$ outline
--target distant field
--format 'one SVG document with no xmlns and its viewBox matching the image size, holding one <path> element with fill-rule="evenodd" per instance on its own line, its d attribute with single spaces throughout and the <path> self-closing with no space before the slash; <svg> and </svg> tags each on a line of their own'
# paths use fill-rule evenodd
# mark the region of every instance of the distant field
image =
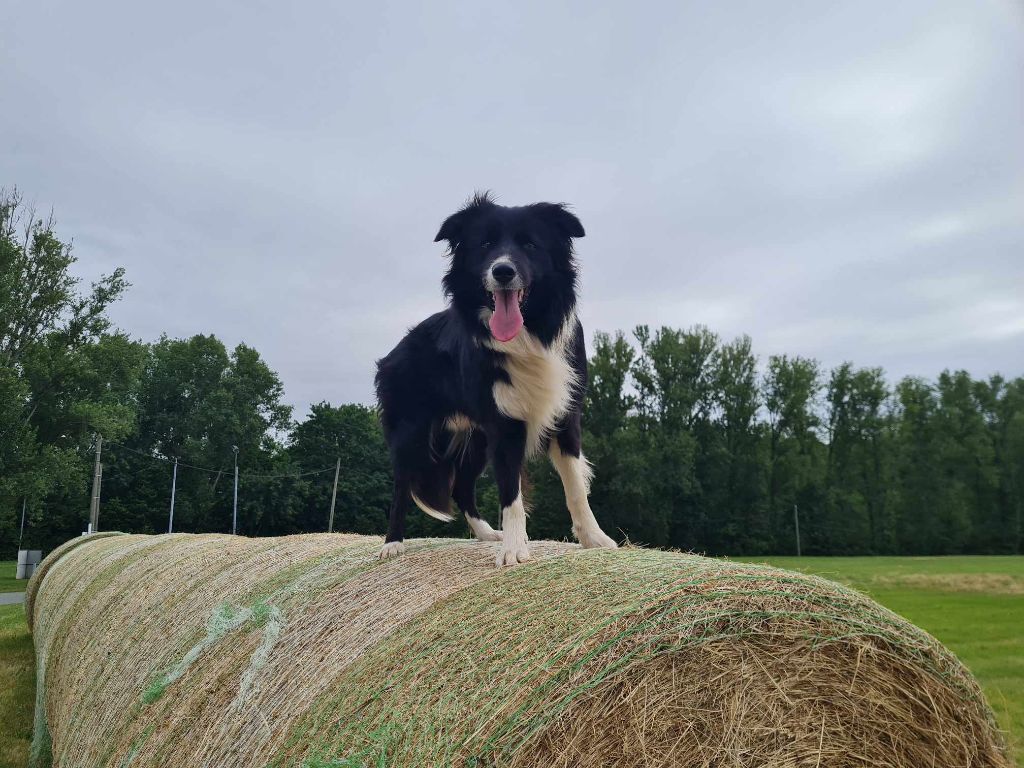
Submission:
<svg viewBox="0 0 1024 768">
<path fill-rule="evenodd" d="M 902 615 L 940 640 L 965 663 L 980 682 L 1013 748 L 1019 764 L 1024 766 L 1024 557 L 957 556 L 951 557 L 753 558 L 749 560 L 814 574 L 845 583 L 869 594 L 885 606 Z"/>
<path fill-rule="evenodd" d="M 15 579 L 17 563 L 14 559 L 9 561 L 0 561 L 0 592 L 4 592 L 25 591 L 28 580 L 19 580 Z"/>
<path fill-rule="evenodd" d="M 749 560 L 820 575 L 858 588 L 937 637 L 962 659 L 982 684 L 1003 728 L 1007 730 L 1019 761 L 1024 754 L 1024 557 L 860 558 L 807 558 L 753 558 Z M 0 768 L 24 768 L 31 733 L 34 674 L 32 649 L 21 605 L 0 606 Z M 23 590 L 25 582 L 14 581 L 14 561 L 0 562 L 0 591 Z"/>
</svg>

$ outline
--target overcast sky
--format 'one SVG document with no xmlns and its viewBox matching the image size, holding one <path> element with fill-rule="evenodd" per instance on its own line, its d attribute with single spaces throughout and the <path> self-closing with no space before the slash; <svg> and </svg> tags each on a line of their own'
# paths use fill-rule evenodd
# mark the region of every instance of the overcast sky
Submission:
<svg viewBox="0 0 1024 768">
<path fill-rule="evenodd" d="M 549 200 L 570 202 L 588 230 L 578 247 L 583 270 L 582 317 L 587 331 L 704 323 L 726 338 L 748 332 L 761 359 L 781 352 L 886 368 L 890 378 L 963 367 L 977 374 L 1024 374 L 1024 10 L 1015 0 L 846 2 L 481 3 L 33 2 L 0 4 L 0 186 L 15 185 L 41 209 L 54 208 L 62 236 L 73 238 L 84 277 L 125 266 L 134 288 L 112 313 L 119 326 L 143 340 L 205 332 L 254 345 L 280 374 L 299 417 L 311 401 L 372 401 L 373 365 L 413 323 L 441 308 L 442 248 L 431 242 L 441 221 L 475 189 L 491 189 L 508 205 Z"/>
</svg>

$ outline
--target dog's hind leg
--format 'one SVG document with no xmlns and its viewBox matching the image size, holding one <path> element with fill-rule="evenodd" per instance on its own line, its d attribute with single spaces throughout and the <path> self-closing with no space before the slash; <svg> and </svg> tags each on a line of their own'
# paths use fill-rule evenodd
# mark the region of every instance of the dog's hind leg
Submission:
<svg viewBox="0 0 1024 768">
<path fill-rule="evenodd" d="M 404 553 L 404 544 L 406 517 L 411 507 L 416 477 L 421 468 L 430 465 L 429 444 L 429 424 L 411 421 L 401 421 L 385 431 L 394 472 L 393 495 L 389 513 L 388 529 L 380 555 L 381 559 L 398 556 Z"/>
<path fill-rule="evenodd" d="M 396 475 L 393 487 L 393 496 L 389 513 L 389 523 L 384 545 L 379 554 L 380 560 L 398 556 L 404 553 L 405 521 L 411 501 L 409 483 L 404 477 Z"/>
<path fill-rule="evenodd" d="M 455 480 L 451 495 L 464 515 L 467 522 L 475 537 L 481 541 L 501 541 L 502 533 L 493 529 L 488 522 L 480 517 L 476 501 L 476 482 L 486 464 L 487 459 L 486 448 L 486 437 L 481 430 L 472 430 L 460 438 L 465 441 L 460 454 L 461 459 L 455 470 Z"/>
</svg>

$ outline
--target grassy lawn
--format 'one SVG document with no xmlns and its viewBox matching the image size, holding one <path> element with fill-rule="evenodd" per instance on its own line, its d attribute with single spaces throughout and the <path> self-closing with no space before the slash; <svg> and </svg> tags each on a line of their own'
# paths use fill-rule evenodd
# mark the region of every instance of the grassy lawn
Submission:
<svg viewBox="0 0 1024 768">
<path fill-rule="evenodd" d="M 17 564 L 15 560 L 0 561 L 0 592 L 6 592 L 25 591 L 28 579 L 18 580 L 15 577 Z"/>
<path fill-rule="evenodd" d="M 0 606 L 0 768 L 24 768 L 27 762 L 32 730 L 34 694 L 34 655 L 22 605 Z"/>
<path fill-rule="evenodd" d="M 940 640 L 964 662 L 980 682 L 1001 726 L 1005 730 L 1019 764 L 1024 765 L 1024 557 L 957 557 L 800 558 L 764 558 L 757 561 L 815 574 L 848 584 L 869 594 L 885 606 L 902 615 Z"/>
<path fill-rule="evenodd" d="M 1024 755 L 1024 557 L 864 558 L 806 558 L 761 558 L 756 561 L 821 575 L 860 589 L 934 635 L 960 657 L 980 681 L 1019 759 Z M 34 681 L 33 655 L 22 606 L 0 606 L 0 768 L 24 768 L 31 736 Z M 24 583 L 13 580 L 14 562 L 0 562 L 0 591 L 24 590 Z M 5 580 L 10 565 L 10 581 Z"/>
</svg>

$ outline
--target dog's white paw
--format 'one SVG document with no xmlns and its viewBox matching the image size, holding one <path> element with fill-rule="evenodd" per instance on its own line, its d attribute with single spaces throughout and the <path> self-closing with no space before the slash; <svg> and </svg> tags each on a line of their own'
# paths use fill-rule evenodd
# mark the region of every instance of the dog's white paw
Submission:
<svg viewBox="0 0 1024 768">
<path fill-rule="evenodd" d="M 383 560 L 399 556 L 403 554 L 405 550 L 403 542 L 399 541 L 385 543 L 379 554 L 379 559 Z"/>
<path fill-rule="evenodd" d="M 498 551 L 496 559 L 496 567 L 510 566 L 530 560 L 531 556 L 526 541 L 516 543 L 514 542 L 503 542 Z"/>
<path fill-rule="evenodd" d="M 481 532 L 474 531 L 475 538 L 484 542 L 499 542 L 503 540 L 503 533 L 488 526 L 488 530 Z"/>
<path fill-rule="evenodd" d="M 482 541 L 503 541 L 503 535 L 501 531 L 497 531 L 492 528 L 488 522 L 480 518 L 476 518 L 466 515 L 467 522 L 477 540 Z"/>
<path fill-rule="evenodd" d="M 596 527 L 591 528 L 587 528 L 577 532 L 577 537 L 583 548 L 602 548 L 615 549 L 619 547 L 616 542 L 608 536 L 599 528 L 595 526 Z"/>
</svg>

